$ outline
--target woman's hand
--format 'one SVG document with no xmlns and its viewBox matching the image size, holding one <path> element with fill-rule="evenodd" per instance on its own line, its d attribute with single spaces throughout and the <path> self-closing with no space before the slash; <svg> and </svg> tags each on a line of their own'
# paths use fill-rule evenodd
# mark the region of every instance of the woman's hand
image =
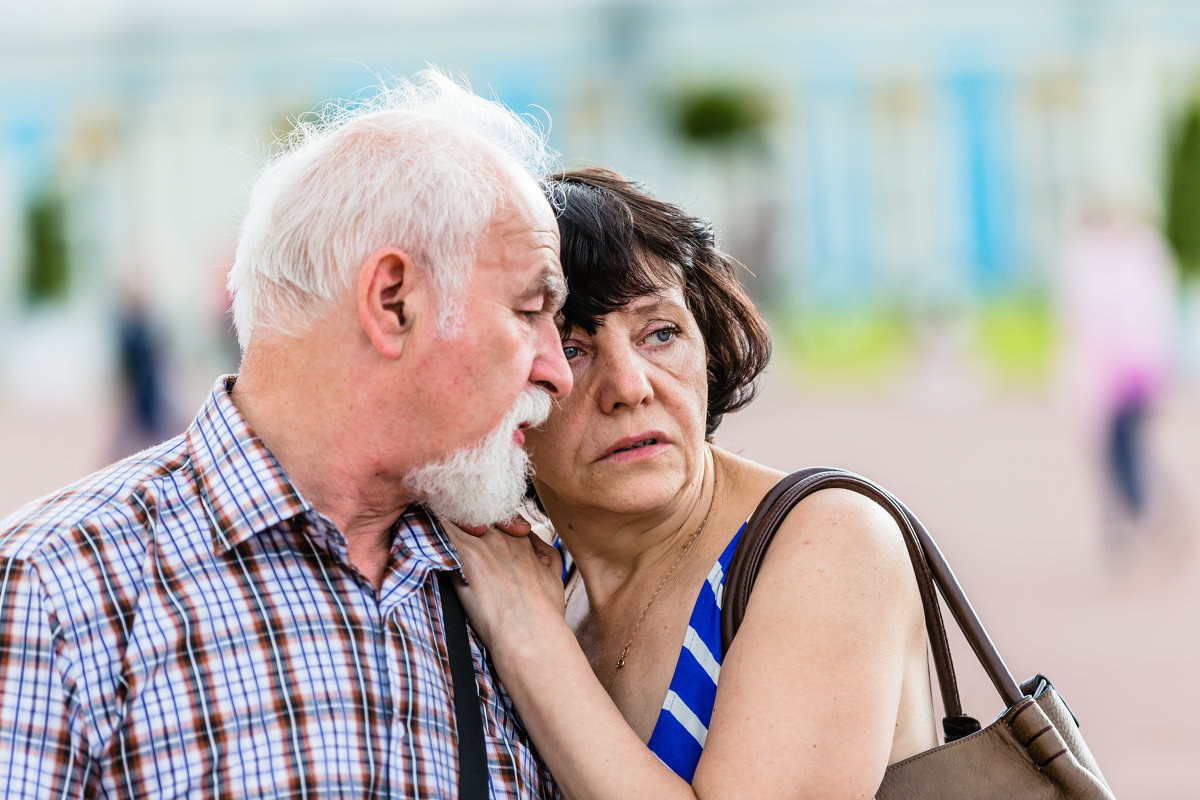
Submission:
<svg viewBox="0 0 1200 800">
<path fill-rule="evenodd" d="M 519 514 L 508 520 L 494 523 L 493 527 L 502 532 L 512 536 L 521 537 L 529 535 L 532 531 L 532 525 Z M 459 522 L 451 523 L 456 526 L 462 531 L 475 536 L 481 536 L 489 530 L 489 525 L 469 525 Z"/>
<path fill-rule="evenodd" d="M 564 597 L 559 553 L 536 535 L 521 535 L 490 528 L 481 534 L 468 533 L 443 520 L 444 527 L 458 551 L 468 585 L 454 582 L 473 628 L 485 642 L 505 687 L 565 795 L 585 799 L 617 796 L 695 799 L 691 789 L 644 746 L 602 687 L 563 617 Z M 614 782 L 622 783 L 618 792 L 611 791 Z"/>
<path fill-rule="evenodd" d="M 561 559 L 557 550 L 535 535 L 527 535 L 490 528 L 480 534 L 467 532 L 443 519 L 444 526 L 459 554 L 467 584 L 456 582 L 456 588 L 474 629 L 493 651 L 521 641 L 530 642 L 537 625 L 550 618 L 561 621 L 564 608 Z"/>
</svg>

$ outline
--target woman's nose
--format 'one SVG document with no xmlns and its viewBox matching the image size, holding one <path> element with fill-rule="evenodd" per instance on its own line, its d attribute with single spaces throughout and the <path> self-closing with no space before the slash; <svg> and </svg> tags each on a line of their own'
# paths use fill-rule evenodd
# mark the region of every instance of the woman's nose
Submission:
<svg viewBox="0 0 1200 800">
<path fill-rule="evenodd" d="M 644 403 L 653 397 L 653 390 L 645 362 L 633 349 L 621 348 L 604 354 L 596 372 L 599 383 L 597 398 L 603 410 L 607 413 L 627 407 L 635 407 Z"/>
</svg>

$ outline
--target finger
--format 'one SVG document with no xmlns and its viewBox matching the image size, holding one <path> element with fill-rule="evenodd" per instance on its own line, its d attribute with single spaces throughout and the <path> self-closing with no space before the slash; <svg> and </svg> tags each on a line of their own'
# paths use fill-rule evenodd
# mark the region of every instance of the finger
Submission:
<svg viewBox="0 0 1200 800">
<path fill-rule="evenodd" d="M 499 530 L 511 536 L 520 537 L 528 536 L 533 530 L 530 523 L 522 517 L 518 515 L 508 520 L 496 523 L 495 527 Z"/>
<path fill-rule="evenodd" d="M 548 568 L 557 573 L 561 573 L 561 555 L 556 548 L 548 544 L 536 536 L 530 536 L 529 540 L 534 551 L 538 559 Z"/>
<path fill-rule="evenodd" d="M 474 536 L 482 536 L 487 530 L 487 525 L 470 525 L 450 520 L 444 517 L 439 517 L 445 527 L 452 533 L 451 527 L 459 530 Z"/>
</svg>

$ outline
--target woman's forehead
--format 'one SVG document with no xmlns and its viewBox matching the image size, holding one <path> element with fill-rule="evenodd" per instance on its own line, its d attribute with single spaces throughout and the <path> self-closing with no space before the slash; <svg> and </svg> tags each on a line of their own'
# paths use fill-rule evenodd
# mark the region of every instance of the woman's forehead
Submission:
<svg viewBox="0 0 1200 800">
<path fill-rule="evenodd" d="M 616 318 L 650 318 L 660 315 L 668 315 L 677 316 L 684 313 L 691 319 L 691 313 L 686 301 L 682 287 L 675 282 L 658 291 L 639 295 L 624 305 L 606 313 L 598 318 L 596 327 L 604 327 L 607 321 Z M 566 324 L 560 317 L 558 325 L 562 326 Z"/>
<path fill-rule="evenodd" d="M 669 297 L 681 300 L 691 291 L 686 285 L 687 275 L 682 266 L 638 247 L 634 252 L 615 252 L 603 257 L 594 252 L 582 260 L 572 260 L 564 250 L 563 266 L 568 286 L 568 297 L 561 316 L 556 320 L 562 331 L 578 328 L 593 333 L 604 316 Z"/>
<path fill-rule="evenodd" d="M 645 268 L 647 273 L 652 276 L 659 283 L 665 285 L 681 285 L 685 279 L 683 268 L 678 264 L 641 248 L 636 252 L 636 258 Z"/>
<path fill-rule="evenodd" d="M 676 282 L 672 282 L 658 291 L 637 296 L 616 312 L 635 314 L 653 313 L 665 309 L 688 309 L 682 287 Z"/>
</svg>

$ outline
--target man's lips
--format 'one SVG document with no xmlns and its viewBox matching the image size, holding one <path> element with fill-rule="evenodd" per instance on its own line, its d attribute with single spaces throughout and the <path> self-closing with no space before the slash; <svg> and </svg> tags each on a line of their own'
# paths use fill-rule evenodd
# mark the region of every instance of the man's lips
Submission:
<svg viewBox="0 0 1200 800">
<path fill-rule="evenodd" d="M 513 432 L 513 442 L 519 447 L 523 447 L 525 444 L 525 436 L 523 432 L 526 428 L 530 427 L 530 423 L 525 422 L 520 424 Z"/>
</svg>

